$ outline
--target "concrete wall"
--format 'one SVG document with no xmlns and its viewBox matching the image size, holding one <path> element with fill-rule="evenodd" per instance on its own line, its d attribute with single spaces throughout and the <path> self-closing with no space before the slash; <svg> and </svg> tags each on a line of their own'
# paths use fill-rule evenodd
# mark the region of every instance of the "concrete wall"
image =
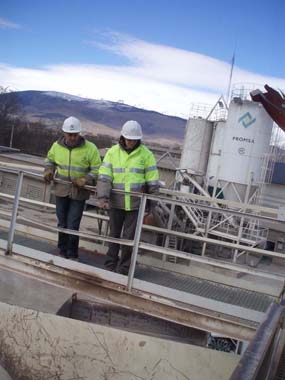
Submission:
<svg viewBox="0 0 285 380">
<path fill-rule="evenodd" d="M 194 346 L 169 341 L 116 329 L 78 321 L 0 303 L 0 350 L 2 357 L 2 363 L 14 380 L 48 380 L 52 379 L 63 380 L 77 379 L 84 380 L 94 380 L 98 379 L 107 380 L 164 380 L 168 379 L 177 380 L 219 380 L 228 379 L 238 362 L 239 357 L 234 355 Z"/>
</svg>

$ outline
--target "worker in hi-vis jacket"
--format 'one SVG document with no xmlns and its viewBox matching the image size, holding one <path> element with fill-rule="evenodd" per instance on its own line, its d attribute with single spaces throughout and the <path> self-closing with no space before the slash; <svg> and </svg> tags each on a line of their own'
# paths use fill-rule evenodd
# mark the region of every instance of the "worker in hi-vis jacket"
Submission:
<svg viewBox="0 0 285 380">
<path fill-rule="evenodd" d="M 83 187 L 86 185 L 95 185 L 97 180 L 98 173 L 101 161 L 98 149 L 93 143 L 88 141 L 80 135 L 81 129 L 81 122 L 76 118 L 71 116 L 65 119 L 62 127 L 63 135 L 58 141 L 54 142 L 47 155 L 45 162 L 44 178 L 46 183 L 50 183 L 54 178 L 68 182 L 66 183 L 55 181 L 54 187 L 54 191 L 56 198 L 56 213 L 58 221 L 58 227 L 74 230 L 79 230 L 81 220 L 86 200 L 89 198 L 89 191 Z M 58 237 L 58 243 L 59 253 L 66 258 L 78 259 L 78 253 L 79 237 L 75 235 L 59 232 Z"/>
<path fill-rule="evenodd" d="M 122 128 L 119 143 L 115 145 L 107 151 L 99 171 L 97 186 L 97 193 L 100 208 L 110 208 L 110 237 L 120 238 L 122 233 L 122 238 L 132 240 L 134 237 L 140 202 L 140 197 L 130 196 L 129 192 L 140 192 L 153 193 L 159 189 L 159 175 L 154 155 L 145 145 L 141 143 L 142 135 L 142 129 L 138 122 L 132 120 L 126 122 Z M 120 245 L 115 243 L 110 243 L 105 262 L 105 268 L 111 271 L 116 271 L 122 274 L 127 274 L 129 269 L 132 251 L 132 247 L 122 245 L 121 252 L 121 256 L 119 261 L 119 253 Z M 126 194 L 111 192 L 111 189 L 125 190 Z"/>
</svg>

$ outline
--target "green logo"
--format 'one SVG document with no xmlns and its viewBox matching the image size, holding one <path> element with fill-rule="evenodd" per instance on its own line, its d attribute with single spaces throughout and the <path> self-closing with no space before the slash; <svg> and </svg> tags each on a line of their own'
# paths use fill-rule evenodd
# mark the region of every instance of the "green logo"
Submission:
<svg viewBox="0 0 285 380">
<path fill-rule="evenodd" d="M 242 125 L 246 128 L 248 127 L 256 121 L 256 118 L 253 118 L 249 112 L 246 113 L 238 119 L 239 124 L 241 121 L 242 123 Z"/>
</svg>

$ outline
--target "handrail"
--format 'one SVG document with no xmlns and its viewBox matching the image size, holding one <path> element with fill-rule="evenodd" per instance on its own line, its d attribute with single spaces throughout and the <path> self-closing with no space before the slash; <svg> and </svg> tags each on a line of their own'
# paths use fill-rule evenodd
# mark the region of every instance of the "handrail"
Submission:
<svg viewBox="0 0 285 380">
<path fill-rule="evenodd" d="M 146 197 L 143 193 L 130 192 L 131 195 L 136 196 L 142 198 L 139 209 L 138 221 L 135 233 L 135 240 L 131 241 L 124 239 L 117 239 L 106 237 L 98 236 L 100 240 L 110 242 L 117 242 L 123 245 L 133 246 L 132 257 L 136 257 L 132 261 L 128 276 L 128 285 L 127 287 L 128 291 L 131 291 L 138 250 L 143 220 L 143 216 L 145 211 L 146 201 Z M 12 172 L 18 174 L 13 206 L 11 221 L 8 236 L 7 247 L 5 253 L 7 255 L 12 255 L 13 249 L 13 243 L 15 231 L 16 224 L 16 220 L 18 216 L 18 210 L 20 199 L 24 174 L 31 175 L 35 173 L 25 172 L 21 170 L 16 171 L 12 170 L 7 170 L 8 172 Z M 56 229 L 57 231 L 64 232 L 72 233 L 74 235 L 80 235 L 82 234 L 74 230 L 70 230 L 63 228 L 56 228 L 52 227 L 51 229 Z M 96 191 L 96 187 L 90 186 L 85 186 L 85 188 L 89 190 Z M 70 184 L 70 182 L 54 179 L 55 181 L 60 182 L 66 182 Z M 124 192 L 120 190 L 115 191 L 123 194 Z M 94 233 L 93 236 L 88 237 L 94 239 Z"/>
<path fill-rule="evenodd" d="M 254 338 L 249 344 L 238 365 L 232 374 L 229 380 L 239 380 L 243 379 L 250 380 L 262 380 L 273 379 L 273 372 L 277 372 L 277 365 L 279 361 L 284 343 L 284 314 L 285 310 L 284 303 L 278 304 L 272 303 L 267 312 L 264 321 L 259 325 Z"/>
<path fill-rule="evenodd" d="M 159 191 L 159 195 L 153 194 L 148 194 L 148 199 L 156 201 L 161 201 L 169 204 L 174 203 L 181 206 L 190 204 L 180 199 L 183 198 L 203 202 L 203 204 L 197 203 L 191 203 L 191 208 L 198 208 L 205 211 L 212 210 L 218 213 L 223 213 L 230 214 L 252 218 L 255 217 L 262 220 L 273 222 L 285 222 L 281 220 L 276 220 L 278 209 L 261 206 L 222 199 L 220 199 L 213 197 L 209 197 L 192 193 L 185 193 L 177 191 L 160 188 Z M 43 179 L 43 175 L 21 170 L 11 169 L 4 168 L 0 166 L 0 172 L 1 170 L 17 174 L 21 172 L 25 175 L 37 177 Z M 124 190 L 112 189 L 112 192 L 120 194 L 125 194 L 125 193 L 142 198 L 142 193 L 133 191 L 125 192 Z M 239 208 L 239 211 L 231 209 L 226 209 L 225 208 L 219 209 L 210 205 L 215 203 L 231 207 Z M 96 186 L 85 185 L 84 187 L 89 191 L 96 192 Z M 56 178 L 54 178 L 54 182 L 71 184 L 71 182 Z M 255 214 L 253 215 L 245 210 L 249 210 L 253 212 L 262 212 L 266 215 Z M 170 196 L 174 198 L 178 197 L 179 199 L 172 199 Z M 265 216 L 268 215 L 273 215 L 273 217 Z"/>
<path fill-rule="evenodd" d="M 167 195 L 188 198 L 209 203 L 216 203 L 218 204 L 236 208 L 243 210 L 250 210 L 256 212 L 263 212 L 266 214 L 274 215 L 276 218 L 278 211 L 278 209 L 261 206 L 252 204 L 242 203 L 236 201 L 214 198 L 216 197 L 207 197 L 203 195 L 196 194 L 190 193 L 182 193 L 178 191 L 176 191 L 165 189 L 160 189 L 160 193 Z M 224 212 L 228 211 L 225 209 L 223 209 L 223 213 Z"/>
<path fill-rule="evenodd" d="M 276 273 L 269 273 L 251 268 L 243 267 L 238 264 L 233 264 L 223 261 L 195 255 L 181 251 L 169 248 L 156 246 L 145 242 L 139 242 L 139 248 L 141 249 L 150 251 L 154 253 L 161 253 L 167 256 L 173 256 L 177 258 L 182 258 L 186 260 L 203 263 L 211 266 L 218 267 L 243 273 L 247 273 L 261 277 L 275 279 L 275 280 L 284 281 L 283 275 Z M 132 246 L 136 240 L 131 240 L 115 238 L 104 236 L 95 233 L 89 234 L 82 232 L 56 227 L 36 220 L 18 215 L 16 219 L 36 224 L 39 226 L 54 232 L 63 232 L 70 233 L 77 236 L 91 240 L 98 240 L 104 242 L 111 242 L 129 246 Z M 191 238 L 198 241 L 203 241 L 206 239 L 198 236 L 160 228 L 143 224 L 141 227 L 144 230 L 158 232 L 179 237 Z M 273 257 L 284 258 L 284 255 L 272 252 L 256 249 L 255 253 L 266 254 Z M 93 214 L 84 212 L 84 214 L 96 219 L 103 216 L 99 214 Z M 207 241 L 220 246 L 223 242 L 212 239 L 208 239 Z M 49 207 L 55 206 L 53 205 L 40 202 L 38 203 L 46 205 Z M 2 215 L 9 216 L 12 214 L 4 213 Z M 225 243 L 225 246 L 230 246 L 231 243 Z M 28 199 L 22 198 L 22 200 L 28 202 Z M 110 217 L 105 216 L 106 220 Z M 236 245 L 232 245 L 232 247 L 236 247 Z M 240 247 L 244 249 L 244 245 Z M 249 247 L 250 250 L 253 247 Z"/>
<path fill-rule="evenodd" d="M 182 206 L 186 203 L 179 199 L 173 199 L 162 195 L 135 193 L 137 192 L 130 192 L 131 195 L 140 197 L 142 200 L 139 211 L 140 219 L 138 220 L 136 234 L 134 240 L 117 239 L 95 234 L 90 235 L 77 231 L 62 229 L 55 227 L 51 227 L 41 223 L 46 228 L 56 231 L 67 232 L 90 239 L 97 240 L 104 242 L 115 242 L 124 245 L 133 246 L 133 256 L 132 268 L 129 272 L 128 286 L 128 290 L 131 290 L 131 285 L 133 280 L 134 270 L 136 263 L 136 257 L 138 248 L 147 249 L 153 252 L 163 251 L 165 255 L 187 258 L 190 261 L 195 260 L 192 254 L 188 254 L 182 251 L 170 249 L 163 247 L 158 247 L 154 245 L 150 245 L 140 242 L 140 238 L 141 230 L 144 229 L 175 236 L 182 238 L 195 240 L 208 243 L 222 246 L 228 248 L 233 248 L 249 252 L 256 253 L 273 257 L 284 258 L 284 255 L 257 248 L 249 247 L 245 245 L 237 244 L 198 236 L 194 234 L 185 233 L 156 227 L 143 225 L 142 221 L 142 217 L 145 211 L 146 199 Z M 9 233 L 9 236 L 6 254 L 12 254 L 12 250 L 13 238 L 15 230 L 15 220 L 17 216 L 19 201 L 28 201 L 20 197 L 20 184 L 14 199 L 14 205 Z M 249 213 L 222 209 L 221 212 L 230 212 L 240 216 L 251 218 L 260 218 L 263 220 L 277 221 L 272 218 L 258 215 L 251 215 Z M 195 203 L 193 206 L 205 210 L 219 212 L 216 207 L 203 204 L 201 205 Z M 213 263 L 217 262 L 217 266 L 221 266 L 221 262 L 214 259 L 209 260 L 205 257 L 199 257 L 199 260 L 204 262 L 209 265 L 216 265 Z M 235 270 L 240 272 L 240 265 L 231 264 L 231 270 Z M 250 271 L 250 273 L 268 277 L 269 274 Z M 279 274 L 273 274 L 269 277 L 281 280 Z M 17 171 L 19 177 L 23 176 L 27 172 Z M 112 190 L 118 193 L 125 193 L 121 190 Z M 95 217 L 102 218 L 98 213 Z M 226 269 L 229 265 L 224 263 Z M 41 204 L 49 205 L 42 202 L 38 202 Z M 106 216 L 103 220 L 108 220 Z M 284 223 L 282 220 L 277 222 Z M 97 189 L 92 187 L 94 191 Z M 29 222 L 36 222 L 31 220 Z M 6 195 L 9 197 L 14 197 Z"/>
<path fill-rule="evenodd" d="M 263 249 L 251 247 L 251 246 L 242 245 L 210 238 L 201 237 L 194 234 L 180 232 L 178 231 L 169 231 L 168 229 L 152 226 L 143 225 L 142 229 L 143 228 L 150 231 L 167 234 L 183 238 L 196 240 L 201 242 L 206 241 L 209 243 L 230 248 L 235 248 L 242 249 L 248 252 L 255 253 L 268 256 L 281 258 L 281 259 L 285 258 L 284 254 L 275 252 L 268 251 Z M 32 200 L 25 198 L 20 197 L 19 200 L 21 201 L 30 203 L 38 205 L 43 205 L 47 207 L 55 208 L 55 205 L 48 203 L 41 202 Z M 104 215 L 98 214 L 94 214 L 88 213 L 84 210 L 84 215 L 90 216 L 96 219 L 100 219 L 105 221 L 109 221 L 109 217 Z M 53 227 L 51 227 L 44 223 L 39 223 L 31 219 L 29 221 L 50 228 L 50 229 L 59 231 L 60 229 Z M 11 195 L 0 193 L 0 195 L 8 198 L 12 199 L 15 198 Z M 147 194 L 147 199 L 158 199 L 155 196 Z M 78 232 L 74 231 L 73 232 L 74 235 L 83 236 L 85 235 Z M 130 193 L 134 196 L 135 195 L 142 197 L 142 194 L 138 194 L 134 192 Z M 176 205 L 179 201 L 173 201 Z M 114 190 L 117 191 L 124 193 L 123 191 L 119 190 Z M 100 235 L 95 237 L 98 239 Z M 167 202 L 169 201 L 167 198 Z M 87 237 L 90 238 L 90 236 Z"/>
<path fill-rule="evenodd" d="M 22 202 L 45 207 L 55 209 L 55 204 L 38 201 L 22 197 L 21 197 L 18 199 Z M 92 217 L 96 219 L 100 219 L 103 221 L 109 221 L 109 217 L 105 215 L 91 213 L 86 211 L 84 211 L 84 215 Z M 0 192 L 0 197 L 6 198 L 12 200 L 14 200 L 15 197 L 13 195 Z"/>
</svg>

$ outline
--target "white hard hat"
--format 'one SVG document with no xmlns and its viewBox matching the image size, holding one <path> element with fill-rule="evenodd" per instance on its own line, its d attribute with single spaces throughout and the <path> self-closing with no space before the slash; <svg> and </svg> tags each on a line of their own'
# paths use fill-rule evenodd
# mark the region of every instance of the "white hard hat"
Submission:
<svg viewBox="0 0 285 380">
<path fill-rule="evenodd" d="M 81 125 L 80 121 L 76 118 L 72 116 L 65 119 L 62 127 L 62 131 L 68 133 L 80 133 L 81 131 Z"/>
<path fill-rule="evenodd" d="M 131 140 L 140 140 L 142 137 L 142 129 L 140 124 L 136 121 L 130 120 L 132 121 L 128 121 L 123 125 L 122 129 L 121 134 L 124 138 Z"/>
</svg>

